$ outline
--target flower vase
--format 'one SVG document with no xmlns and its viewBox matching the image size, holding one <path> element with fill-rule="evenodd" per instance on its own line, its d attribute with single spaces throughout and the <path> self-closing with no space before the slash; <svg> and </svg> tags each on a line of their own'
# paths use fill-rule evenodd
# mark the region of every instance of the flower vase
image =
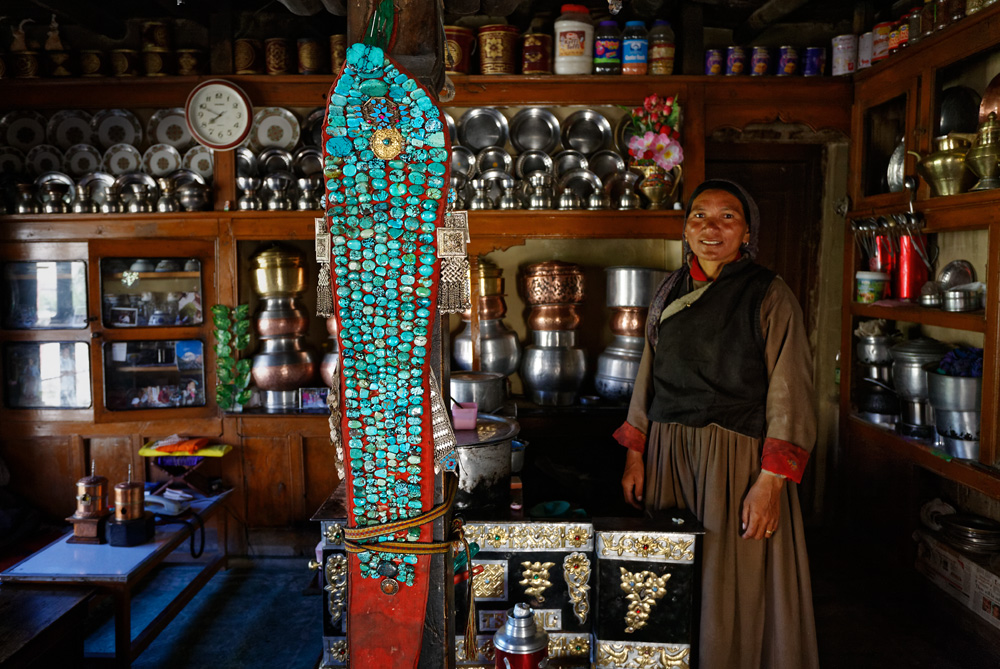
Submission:
<svg viewBox="0 0 1000 669">
<path fill-rule="evenodd" d="M 638 190 L 645 196 L 649 203 L 646 208 L 650 210 L 657 210 L 671 207 L 676 200 L 681 173 L 681 169 L 679 165 L 669 171 L 655 164 L 635 164 L 631 168 L 644 176 L 638 186 Z"/>
</svg>

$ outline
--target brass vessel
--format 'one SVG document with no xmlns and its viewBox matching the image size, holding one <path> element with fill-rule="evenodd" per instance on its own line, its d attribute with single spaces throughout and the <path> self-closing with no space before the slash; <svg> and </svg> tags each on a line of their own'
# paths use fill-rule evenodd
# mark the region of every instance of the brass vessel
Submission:
<svg viewBox="0 0 1000 669">
<path fill-rule="evenodd" d="M 972 174 L 967 170 L 966 155 L 972 145 L 968 135 L 952 133 L 935 139 L 936 151 L 924 157 L 914 151 L 908 151 L 919 159 L 918 171 L 927 183 L 929 183 L 936 196 L 947 196 L 966 192 L 971 185 Z"/>
<path fill-rule="evenodd" d="M 997 115 L 995 111 L 991 111 L 979 129 L 974 146 L 967 152 L 965 160 L 968 167 L 980 180 L 970 189 L 974 191 L 992 189 L 1000 187 L 1000 124 L 997 120 Z"/>
<path fill-rule="evenodd" d="M 479 257 L 478 262 L 478 270 L 479 292 L 481 296 L 500 295 L 504 295 L 504 280 L 502 274 L 502 269 L 497 266 L 488 260 Z"/>
<path fill-rule="evenodd" d="M 668 171 L 656 164 L 650 165 L 631 165 L 630 169 L 641 173 L 643 177 L 638 186 L 638 190 L 646 197 L 649 203 L 646 208 L 650 210 L 657 210 L 671 207 L 676 200 L 681 179 L 682 169 L 679 165 Z"/>
<path fill-rule="evenodd" d="M 251 259 L 253 264 L 253 284 L 256 291 L 261 297 L 277 297 L 290 296 L 303 292 L 305 288 L 305 274 L 302 255 L 296 250 L 277 245 L 272 245 L 256 255 Z"/>
</svg>

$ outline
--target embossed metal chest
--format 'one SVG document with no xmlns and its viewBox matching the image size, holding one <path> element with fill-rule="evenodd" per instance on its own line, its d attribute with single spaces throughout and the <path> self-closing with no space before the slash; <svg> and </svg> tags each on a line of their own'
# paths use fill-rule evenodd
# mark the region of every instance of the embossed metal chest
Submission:
<svg viewBox="0 0 1000 669">
<path fill-rule="evenodd" d="M 647 667 L 676 667 L 685 669 L 696 666 L 699 612 L 701 524 L 687 511 L 660 512 L 655 519 L 612 518 L 594 520 L 596 598 L 594 638 L 595 668 L 600 669 L 641 669 Z"/>
<path fill-rule="evenodd" d="M 323 656 L 320 669 L 348 666 L 347 629 L 347 556 L 343 541 L 343 529 L 346 525 L 346 511 L 342 502 L 333 494 L 313 516 L 312 520 L 320 522 L 322 559 L 318 566 L 320 584 L 323 589 Z"/>
<path fill-rule="evenodd" d="M 507 610 L 518 602 L 528 603 L 536 612 L 536 621 L 549 635 L 549 656 L 551 665 L 561 667 L 590 667 L 594 610 L 594 529 L 590 522 L 574 522 L 486 521 L 466 524 L 466 538 L 480 546 L 480 553 L 472 559 L 474 565 L 484 568 L 473 580 L 478 637 L 476 656 L 472 659 L 465 658 L 465 644 L 463 636 L 456 637 L 456 662 L 459 667 L 493 667 L 494 655 L 492 641 L 494 633 L 504 625 Z M 467 614 L 468 581 L 455 586 L 456 634 L 462 631 Z"/>
</svg>

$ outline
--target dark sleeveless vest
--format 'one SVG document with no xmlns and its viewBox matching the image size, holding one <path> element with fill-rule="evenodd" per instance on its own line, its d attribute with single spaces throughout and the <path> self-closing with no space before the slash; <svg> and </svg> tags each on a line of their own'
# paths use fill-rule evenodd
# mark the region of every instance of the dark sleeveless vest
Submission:
<svg viewBox="0 0 1000 669">
<path fill-rule="evenodd" d="M 652 421 L 702 427 L 715 423 L 726 429 L 756 438 L 764 437 L 768 379 L 760 317 L 763 298 L 776 274 L 747 259 L 724 266 L 719 276 L 696 302 L 661 322 L 653 366 L 653 397 L 648 414 Z M 681 280 L 668 298 L 667 305 L 688 291 L 689 281 Z"/>
</svg>

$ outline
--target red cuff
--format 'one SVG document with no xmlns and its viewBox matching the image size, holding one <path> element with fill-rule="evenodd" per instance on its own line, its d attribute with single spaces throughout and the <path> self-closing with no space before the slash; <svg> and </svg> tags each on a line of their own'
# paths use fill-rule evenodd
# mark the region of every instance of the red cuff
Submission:
<svg viewBox="0 0 1000 669">
<path fill-rule="evenodd" d="M 809 452 L 792 443 L 773 438 L 766 438 L 763 445 L 762 454 L 762 468 L 784 476 L 797 483 L 801 482 L 802 475 L 809 458 Z"/>
<path fill-rule="evenodd" d="M 613 437 L 619 443 L 623 446 L 639 453 L 644 453 L 646 440 L 646 435 L 629 423 L 626 422 L 614 432 Z"/>
</svg>

